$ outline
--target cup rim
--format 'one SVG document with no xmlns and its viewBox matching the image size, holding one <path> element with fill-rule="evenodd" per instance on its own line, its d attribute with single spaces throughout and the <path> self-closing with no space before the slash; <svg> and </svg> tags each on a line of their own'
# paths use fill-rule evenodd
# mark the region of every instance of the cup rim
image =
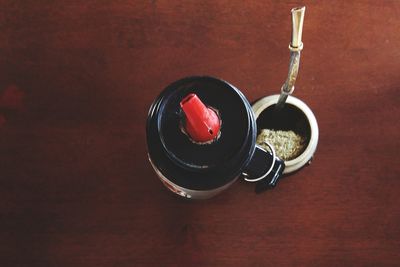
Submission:
<svg viewBox="0 0 400 267">
<path fill-rule="evenodd" d="M 306 118 L 310 126 L 310 138 L 308 144 L 306 148 L 300 155 L 295 158 L 290 160 L 284 161 L 286 166 L 283 174 L 291 173 L 298 170 L 311 161 L 313 157 L 316 150 L 319 137 L 319 130 L 317 122 L 314 114 L 308 106 L 301 100 L 297 98 L 292 96 L 288 96 L 286 103 L 292 105 L 302 111 Z M 252 105 L 253 111 L 255 115 L 256 120 L 261 113 L 269 107 L 277 103 L 280 95 L 275 95 L 267 96 L 262 98 L 257 101 Z"/>
</svg>

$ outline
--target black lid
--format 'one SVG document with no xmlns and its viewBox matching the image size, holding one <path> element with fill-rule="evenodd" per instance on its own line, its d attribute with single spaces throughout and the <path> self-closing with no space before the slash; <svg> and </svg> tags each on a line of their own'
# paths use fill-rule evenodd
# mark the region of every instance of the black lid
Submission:
<svg viewBox="0 0 400 267">
<path fill-rule="evenodd" d="M 150 109 L 147 124 L 147 142 L 150 156 L 154 164 L 165 177 L 172 182 L 184 188 L 196 190 L 207 190 L 217 188 L 226 184 L 239 175 L 248 163 L 254 152 L 256 132 L 256 126 L 254 116 L 249 103 L 240 91 L 225 81 L 210 77 L 189 77 L 173 83 L 167 87 L 153 103 Z M 197 144 L 190 140 L 186 134 L 182 131 L 181 126 L 183 115 L 179 104 L 182 99 L 190 93 L 194 93 L 208 106 L 216 110 L 222 122 L 221 127 L 221 134 L 219 138 L 210 144 Z"/>
</svg>

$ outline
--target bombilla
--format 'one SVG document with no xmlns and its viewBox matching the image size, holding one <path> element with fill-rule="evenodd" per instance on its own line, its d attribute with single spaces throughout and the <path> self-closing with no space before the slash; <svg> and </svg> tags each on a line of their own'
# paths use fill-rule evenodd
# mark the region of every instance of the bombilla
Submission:
<svg viewBox="0 0 400 267">
<path fill-rule="evenodd" d="M 281 93 L 275 108 L 276 110 L 280 110 L 284 105 L 288 96 L 293 93 L 295 87 L 294 86 L 298 73 L 300 61 L 300 52 L 303 48 L 302 37 L 303 24 L 304 20 L 305 8 L 304 6 L 302 7 L 294 8 L 291 10 L 292 18 L 292 34 L 291 41 L 289 45 L 290 55 L 290 62 L 289 67 L 288 76 L 285 82 L 281 88 Z"/>
</svg>

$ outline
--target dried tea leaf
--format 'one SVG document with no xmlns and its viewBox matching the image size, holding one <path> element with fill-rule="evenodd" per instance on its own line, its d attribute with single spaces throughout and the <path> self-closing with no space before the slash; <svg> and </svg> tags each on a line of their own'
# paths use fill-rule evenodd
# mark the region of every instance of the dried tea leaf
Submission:
<svg viewBox="0 0 400 267">
<path fill-rule="evenodd" d="M 301 136 L 290 130 L 290 131 L 263 129 L 257 138 L 256 143 L 265 149 L 269 151 L 269 147 L 263 143 L 266 142 L 270 143 L 274 148 L 278 157 L 285 161 L 293 159 L 300 155 L 303 151 L 305 147 L 305 138 Z"/>
</svg>

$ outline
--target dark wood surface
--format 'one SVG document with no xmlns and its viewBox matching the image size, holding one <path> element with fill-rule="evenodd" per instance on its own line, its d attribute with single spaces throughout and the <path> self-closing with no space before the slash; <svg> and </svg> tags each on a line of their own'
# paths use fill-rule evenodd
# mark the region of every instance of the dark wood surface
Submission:
<svg viewBox="0 0 400 267">
<path fill-rule="evenodd" d="M 295 95 L 307 103 L 315 113 L 320 127 L 320 140 L 313 165 L 281 181 L 275 189 L 259 195 L 253 194 L 254 186 L 240 181 L 217 197 L 206 201 L 188 201 L 175 197 L 164 188 L 151 168 L 146 156 L 145 123 L 148 109 L 152 101 L 168 83 L 188 75 L 205 74 L 223 78 L 240 88 L 251 101 L 263 96 L 277 93 L 287 74 L 289 52 L 287 48 L 291 32 L 290 9 L 298 4 L 296 0 L 283 3 L 272 1 L 0 1 L 0 266 L 334 266 L 400 266 L 400 140 L 399 136 L 400 64 L 400 1 L 305 1 L 307 8 L 304 27 L 302 61 Z"/>
</svg>

